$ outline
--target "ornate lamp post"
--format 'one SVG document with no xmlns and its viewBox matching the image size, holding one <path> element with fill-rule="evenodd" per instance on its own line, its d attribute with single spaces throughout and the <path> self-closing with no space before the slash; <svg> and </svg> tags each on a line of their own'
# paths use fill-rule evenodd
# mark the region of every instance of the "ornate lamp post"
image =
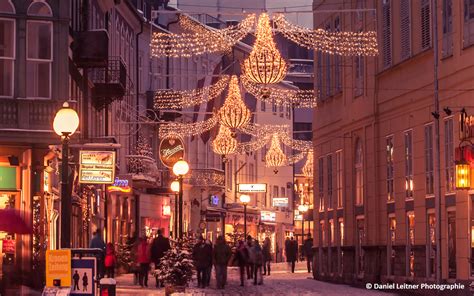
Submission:
<svg viewBox="0 0 474 296">
<path fill-rule="evenodd" d="M 183 177 L 187 174 L 189 170 L 189 166 L 187 162 L 185 160 L 181 159 L 175 163 L 173 167 L 173 173 L 178 177 L 179 189 L 179 213 L 178 217 L 179 223 L 179 238 L 183 238 Z"/>
<path fill-rule="evenodd" d="M 247 234 L 247 206 L 250 201 L 250 196 L 248 195 L 240 195 L 240 197 L 239 198 L 241 203 L 243 204 L 244 208 L 244 238 L 246 238 Z"/>
<path fill-rule="evenodd" d="M 178 216 L 177 218 L 178 212 L 178 194 L 180 190 L 180 184 L 178 180 L 174 180 L 171 184 L 170 186 L 171 190 L 175 193 L 174 208 L 174 228 L 173 233 L 175 238 L 177 238 L 178 230 Z"/>
<path fill-rule="evenodd" d="M 61 223 L 60 236 L 61 248 L 71 248 L 71 222 L 72 210 L 71 195 L 68 189 L 68 161 L 69 157 L 68 152 L 69 139 L 72 134 L 73 136 L 79 125 L 79 117 L 76 111 L 68 106 L 69 105 L 66 101 L 60 110 L 56 114 L 53 123 L 53 129 L 57 135 L 61 136 L 62 146 L 62 160 L 61 167 L 62 171 L 61 178 Z"/>
<path fill-rule="evenodd" d="M 302 218 L 302 243 L 304 243 L 304 215 L 308 210 L 308 205 L 306 205 L 302 204 L 298 206 L 298 209 L 301 214 Z"/>
</svg>

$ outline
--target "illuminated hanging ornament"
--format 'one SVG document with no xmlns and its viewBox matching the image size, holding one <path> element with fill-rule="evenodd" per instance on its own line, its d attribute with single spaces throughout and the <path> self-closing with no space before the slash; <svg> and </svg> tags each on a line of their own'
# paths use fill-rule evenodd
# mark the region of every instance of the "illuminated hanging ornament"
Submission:
<svg viewBox="0 0 474 296">
<path fill-rule="evenodd" d="M 247 125 L 250 121 L 251 115 L 250 111 L 245 104 L 242 99 L 239 87 L 238 80 L 237 76 L 233 75 L 231 78 L 229 85 L 228 94 L 225 101 L 223 106 L 219 109 L 218 114 L 219 122 L 226 127 L 234 129 L 242 127 Z"/>
<path fill-rule="evenodd" d="M 270 148 L 265 156 L 265 160 L 267 168 L 268 167 L 274 167 L 274 174 L 278 173 L 278 169 L 277 168 L 282 166 L 286 164 L 287 160 L 286 156 L 283 152 L 280 145 L 280 141 L 278 137 L 279 136 L 274 135 L 272 138 L 271 144 Z"/>
<path fill-rule="evenodd" d="M 302 169 L 303 175 L 308 178 L 313 178 L 313 152 L 311 151 L 307 153 L 307 160 L 305 164 Z"/>
<path fill-rule="evenodd" d="M 265 85 L 277 83 L 281 82 L 287 74 L 287 64 L 276 47 L 276 45 L 273 39 L 273 35 L 268 14 L 264 13 L 259 16 L 256 32 L 256 39 L 251 52 L 248 58 L 244 60 L 242 67 L 243 75 L 252 82 Z M 266 98 L 270 96 L 270 92 L 269 88 L 265 87 L 261 90 L 261 95 Z"/>
<path fill-rule="evenodd" d="M 233 137 L 231 132 L 230 129 L 225 126 L 221 125 L 219 129 L 219 131 L 216 137 L 212 142 L 212 148 L 215 153 L 219 154 L 224 156 L 224 161 L 226 156 L 230 154 L 235 153 L 237 146 L 237 140 Z"/>
</svg>

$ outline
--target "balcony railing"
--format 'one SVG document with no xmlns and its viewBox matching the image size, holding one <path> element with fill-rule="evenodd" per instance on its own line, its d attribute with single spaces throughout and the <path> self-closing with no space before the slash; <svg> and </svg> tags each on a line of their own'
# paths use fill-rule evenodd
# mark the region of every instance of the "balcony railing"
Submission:
<svg viewBox="0 0 474 296">
<path fill-rule="evenodd" d="M 51 130 L 52 128 L 51 124 L 56 113 L 60 106 L 59 102 L 52 100 L 39 100 L 5 99 L 0 99 L 0 128 L 28 129 L 31 130 Z"/>
<path fill-rule="evenodd" d="M 94 68 L 90 73 L 90 78 L 94 85 L 92 92 L 92 96 L 94 100 L 94 104 L 97 109 L 99 109 L 109 104 L 115 100 L 122 99 L 126 93 L 128 84 L 127 68 L 123 61 L 120 57 L 113 57 L 108 60 L 107 66 L 102 68 Z"/>
<path fill-rule="evenodd" d="M 139 155 L 127 155 L 126 157 L 128 161 L 128 173 L 132 174 L 132 178 L 135 185 L 138 182 L 143 182 L 151 185 L 155 185 L 159 179 L 159 173 L 156 162 L 153 158 L 147 156 Z"/>
<path fill-rule="evenodd" d="M 313 60 L 297 59 L 290 59 L 290 63 L 288 71 L 288 75 L 297 75 L 302 76 L 313 75 L 314 71 L 314 69 Z"/>
</svg>

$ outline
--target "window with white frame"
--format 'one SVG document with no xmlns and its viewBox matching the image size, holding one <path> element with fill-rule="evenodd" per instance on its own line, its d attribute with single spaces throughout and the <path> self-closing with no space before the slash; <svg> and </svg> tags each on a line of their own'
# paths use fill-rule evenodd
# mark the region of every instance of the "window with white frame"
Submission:
<svg viewBox="0 0 474 296">
<path fill-rule="evenodd" d="M 13 97 L 14 79 L 15 43 L 15 20 L 12 18 L 2 18 L 0 20 L 0 97 Z M 8 1 L 3 1 L 0 5 L 0 13 L 10 14 L 14 14 L 15 12 L 13 5 Z"/>
<path fill-rule="evenodd" d="M 387 179 L 386 183 L 387 191 L 387 201 L 394 201 L 394 151 L 393 136 L 388 136 L 386 139 L 386 175 Z"/>
<path fill-rule="evenodd" d="M 342 154 L 342 150 L 338 150 L 337 152 L 336 150 L 336 180 L 337 200 L 337 207 L 342 209 L 343 205 L 343 169 Z"/>
<path fill-rule="evenodd" d="M 413 198 L 414 177 L 413 174 L 413 143 L 412 130 L 411 130 L 404 132 L 405 144 L 404 150 L 405 160 L 405 184 L 406 198 Z"/>
<path fill-rule="evenodd" d="M 328 155 L 327 158 L 327 183 L 328 205 L 327 204 L 328 209 L 332 209 L 333 207 L 333 170 L 332 159 L 332 155 Z"/>
<path fill-rule="evenodd" d="M 356 143 L 354 168 L 355 170 L 355 201 L 356 205 L 363 205 L 364 201 L 364 185 L 363 162 L 363 151 L 362 144 L 360 139 L 358 139 Z"/>
<path fill-rule="evenodd" d="M 455 178 L 454 173 L 455 175 L 454 151 L 454 142 L 453 117 L 447 118 L 444 122 L 445 129 L 444 130 L 444 141 L 445 163 L 445 178 L 446 192 L 453 192 L 455 188 Z"/>
<path fill-rule="evenodd" d="M 391 18 L 391 0 L 381 0 L 382 4 L 382 64 L 384 69 L 390 67 L 392 63 L 392 48 L 391 41 L 392 43 Z"/>
<path fill-rule="evenodd" d="M 323 211 L 325 207 L 324 196 L 324 160 L 322 157 L 318 159 L 318 182 L 319 202 L 320 200 L 319 206 L 319 210 L 322 211 Z"/>
<path fill-rule="evenodd" d="M 425 125 L 425 154 L 424 152 L 425 158 L 425 189 L 426 195 L 430 195 L 434 194 L 434 170 L 433 137 L 433 124 Z"/>
<path fill-rule="evenodd" d="M 266 105 L 265 101 L 262 100 L 261 103 L 261 111 L 264 112 L 266 111 Z"/>
<path fill-rule="evenodd" d="M 53 51 L 52 47 L 53 41 L 52 31 L 53 25 L 52 21 L 42 20 L 27 20 L 27 68 L 26 66 L 28 86 L 27 89 L 27 97 L 32 98 L 51 98 L 52 63 L 53 59 Z M 51 17 L 52 13 L 48 5 L 42 2 L 33 2 L 28 9 L 28 15 L 44 17 Z"/>
</svg>

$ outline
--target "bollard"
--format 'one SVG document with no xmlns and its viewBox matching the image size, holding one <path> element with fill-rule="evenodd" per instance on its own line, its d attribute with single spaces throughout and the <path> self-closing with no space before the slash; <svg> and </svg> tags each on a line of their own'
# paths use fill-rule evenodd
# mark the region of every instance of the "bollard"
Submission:
<svg viewBox="0 0 474 296">
<path fill-rule="evenodd" d="M 116 283 L 115 279 L 111 278 L 102 278 L 100 281 L 100 296 L 116 296 Z"/>
</svg>

